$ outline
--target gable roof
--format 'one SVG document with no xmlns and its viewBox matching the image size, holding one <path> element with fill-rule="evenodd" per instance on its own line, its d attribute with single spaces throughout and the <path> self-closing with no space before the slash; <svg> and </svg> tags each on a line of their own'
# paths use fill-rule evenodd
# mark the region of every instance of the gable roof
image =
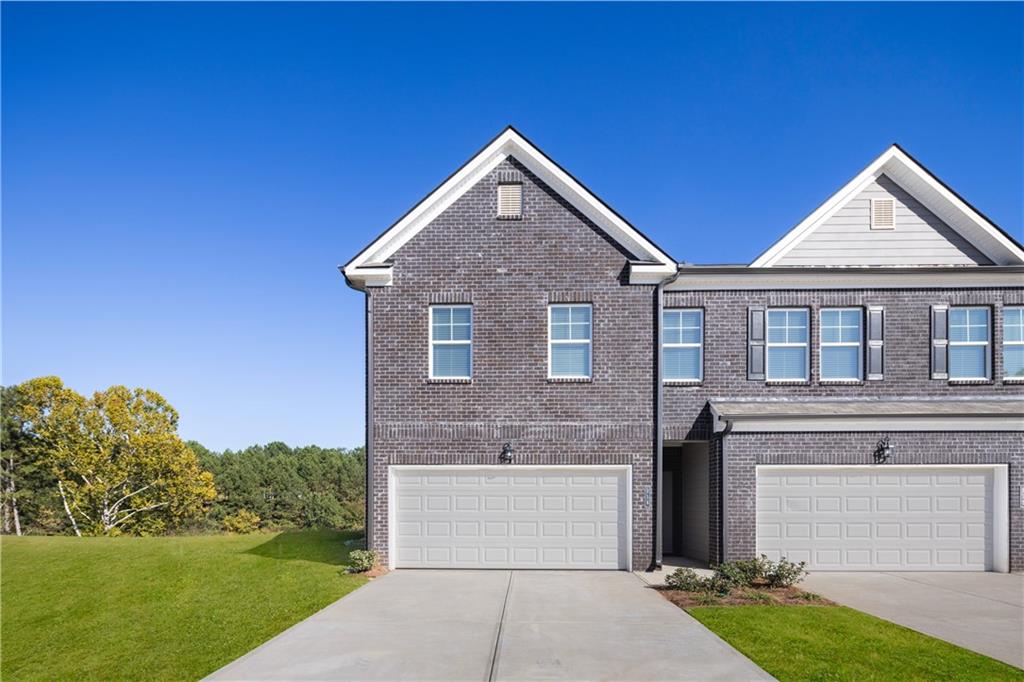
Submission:
<svg viewBox="0 0 1024 682">
<path fill-rule="evenodd" d="M 893 144 L 848 183 L 751 263 L 751 267 L 773 267 L 790 251 L 881 175 L 887 176 L 997 265 L 1013 265 L 1024 264 L 1024 247 L 950 188 L 898 145 Z"/>
<path fill-rule="evenodd" d="M 345 265 L 341 269 L 347 280 L 358 287 L 391 285 L 392 267 L 388 260 L 393 254 L 507 157 L 511 155 L 642 262 L 630 266 L 646 276 L 663 278 L 674 273 L 676 269 L 675 261 L 580 182 L 551 159 L 512 126 L 508 126 L 444 181 Z"/>
</svg>

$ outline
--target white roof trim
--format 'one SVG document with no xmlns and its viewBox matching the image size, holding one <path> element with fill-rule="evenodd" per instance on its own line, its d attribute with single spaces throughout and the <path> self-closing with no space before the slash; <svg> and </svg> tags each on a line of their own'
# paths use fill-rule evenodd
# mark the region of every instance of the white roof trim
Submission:
<svg viewBox="0 0 1024 682">
<path fill-rule="evenodd" d="M 919 201 L 997 265 L 1014 265 L 1024 263 L 1024 250 L 1001 230 L 960 197 L 897 145 L 892 145 L 861 172 L 754 261 L 750 267 L 772 267 L 820 225 L 831 217 L 862 190 L 882 175 L 886 175 Z"/>
<path fill-rule="evenodd" d="M 782 266 L 759 268 L 748 266 L 683 266 L 676 280 L 666 285 L 665 292 L 681 291 L 765 290 L 776 289 L 877 289 L 910 288 L 972 288 L 1019 287 L 1024 278 L 1024 266 L 983 266 L 975 267 L 953 266 L 874 267 L 868 266 L 833 266 L 811 267 Z"/>
<path fill-rule="evenodd" d="M 677 266 L 673 263 L 641 263 L 631 262 L 629 269 L 629 280 L 630 284 L 657 284 L 672 276 L 677 272 Z"/>
<path fill-rule="evenodd" d="M 639 259 L 654 261 L 674 272 L 675 262 L 648 239 L 514 129 L 508 127 L 423 200 L 341 269 L 346 277 L 356 285 L 383 286 L 391 285 L 391 276 L 381 277 L 381 265 L 392 255 L 508 156 L 514 157 Z"/>
</svg>

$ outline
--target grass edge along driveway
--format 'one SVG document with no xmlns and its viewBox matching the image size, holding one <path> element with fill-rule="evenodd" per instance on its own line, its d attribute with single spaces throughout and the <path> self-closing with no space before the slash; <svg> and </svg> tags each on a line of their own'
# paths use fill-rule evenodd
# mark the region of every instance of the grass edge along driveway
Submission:
<svg viewBox="0 0 1024 682">
<path fill-rule="evenodd" d="M 2 554 L 0 643 L 0 677 L 6 682 L 41 679 L 86 680 L 195 680 L 207 675 L 365 583 L 365 577 L 344 573 L 348 552 L 343 543 L 358 534 L 325 530 L 258 534 L 136 538 L 6 537 L 0 539 Z"/>
<path fill-rule="evenodd" d="M 710 606 L 687 608 L 687 612 L 780 681 L 803 680 L 1024 680 L 1024 672 L 1001 662 L 847 607 L 835 606 Z"/>
</svg>

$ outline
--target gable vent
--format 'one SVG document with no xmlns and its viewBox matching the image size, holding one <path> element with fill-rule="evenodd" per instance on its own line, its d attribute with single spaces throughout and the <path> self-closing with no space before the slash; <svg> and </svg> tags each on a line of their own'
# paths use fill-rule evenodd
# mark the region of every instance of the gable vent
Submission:
<svg viewBox="0 0 1024 682">
<path fill-rule="evenodd" d="M 871 229 L 894 229 L 895 225 L 895 212 L 894 199 L 890 198 L 871 199 Z"/>
<path fill-rule="evenodd" d="M 504 183 L 498 185 L 498 208 L 497 217 L 501 219 L 520 219 L 522 216 L 522 183 Z"/>
</svg>

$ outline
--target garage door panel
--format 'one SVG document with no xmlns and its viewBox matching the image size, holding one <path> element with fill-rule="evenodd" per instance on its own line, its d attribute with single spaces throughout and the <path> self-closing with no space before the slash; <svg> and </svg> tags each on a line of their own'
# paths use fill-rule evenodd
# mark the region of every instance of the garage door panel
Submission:
<svg viewBox="0 0 1024 682">
<path fill-rule="evenodd" d="M 954 471 L 923 467 L 899 469 L 892 467 L 876 471 L 828 471 L 813 473 L 813 469 L 785 472 L 759 467 L 757 475 L 757 550 L 776 560 L 783 557 L 796 561 L 806 561 L 812 570 L 991 570 L 993 562 L 994 471 L 987 469 Z M 803 484 L 808 478 L 813 484 L 809 487 Z"/>
<path fill-rule="evenodd" d="M 584 468 L 524 471 L 512 474 L 491 472 L 485 468 L 450 472 L 394 469 L 396 507 L 394 511 L 396 567 L 561 568 L 623 569 L 627 567 L 629 502 L 625 470 L 593 472 Z"/>
</svg>

